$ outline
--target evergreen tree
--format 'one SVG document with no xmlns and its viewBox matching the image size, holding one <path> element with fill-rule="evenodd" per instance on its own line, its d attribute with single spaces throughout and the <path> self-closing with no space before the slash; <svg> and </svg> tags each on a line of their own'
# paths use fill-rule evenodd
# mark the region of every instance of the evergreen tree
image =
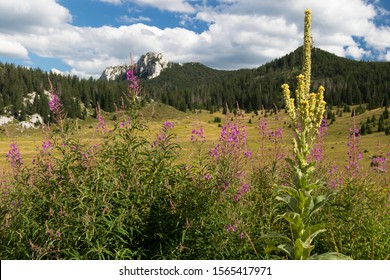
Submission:
<svg viewBox="0 0 390 280">
<path fill-rule="evenodd" d="M 366 129 L 366 124 L 362 124 L 360 130 L 361 135 L 366 135 L 367 134 Z"/>
</svg>

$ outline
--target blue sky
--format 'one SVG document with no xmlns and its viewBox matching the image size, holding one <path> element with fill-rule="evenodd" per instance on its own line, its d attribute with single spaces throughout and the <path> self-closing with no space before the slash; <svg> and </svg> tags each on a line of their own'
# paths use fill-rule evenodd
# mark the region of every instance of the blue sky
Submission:
<svg viewBox="0 0 390 280">
<path fill-rule="evenodd" d="M 2 13 L 0 19 L 0 61 L 13 63 L 42 69 L 48 71 L 52 69 L 81 77 L 99 77 L 106 66 L 128 63 L 130 51 L 135 60 L 148 51 L 162 52 L 170 62 L 200 62 L 210 67 L 224 69 L 254 68 L 292 51 L 302 44 L 304 10 L 309 7 L 313 12 L 312 30 L 315 46 L 344 57 L 360 60 L 390 61 L 390 1 L 385 0 L 241 0 L 64 0 L 0 0 L 0 9 Z"/>
</svg>

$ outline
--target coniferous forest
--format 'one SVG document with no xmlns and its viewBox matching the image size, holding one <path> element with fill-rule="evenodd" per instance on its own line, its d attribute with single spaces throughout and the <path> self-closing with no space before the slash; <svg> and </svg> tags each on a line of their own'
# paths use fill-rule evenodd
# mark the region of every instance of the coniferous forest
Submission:
<svg viewBox="0 0 390 280">
<path fill-rule="evenodd" d="M 237 106 L 249 112 L 254 110 L 284 107 L 280 86 L 283 82 L 292 84 L 298 74 L 302 64 L 302 47 L 291 53 L 254 69 L 243 69 L 231 71 L 211 69 L 199 63 L 187 63 L 183 64 L 171 63 L 169 68 L 164 70 L 157 78 L 149 80 L 141 80 L 141 85 L 147 100 L 152 99 L 172 106 L 183 111 L 197 109 L 206 109 L 212 112 L 225 107 L 233 108 Z M 49 90 L 49 78 L 58 93 L 68 117 L 83 119 L 88 113 L 88 109 L 95 109 L 98 105 L 103 111 L 112 112 L 121 104 L 122 96 L 126 89 L 125 77 L 116 81 L 106 81 L 90 79 L 81 79 L 75 76 L 65 76 L 45 72 L 39 69 L 31 69 L 21 66 L 0 63 L 0 115 L 9 114 L 22 121 L 29 115 L 36 113 L 40 114 L 46 123 L 52 118 L 48 106 L 48 97 L 45 91 Z M 341 107 L 354 104 L 366 104 L 367 110 L 389 105 L 390 97 L 390 63 L 355 61 L 334 55 L 320 49 L 313 49 L 312 86 L 315 90 L 320 84 L 326 88 L 325 99 L 328 105 Z"/>
</svg>

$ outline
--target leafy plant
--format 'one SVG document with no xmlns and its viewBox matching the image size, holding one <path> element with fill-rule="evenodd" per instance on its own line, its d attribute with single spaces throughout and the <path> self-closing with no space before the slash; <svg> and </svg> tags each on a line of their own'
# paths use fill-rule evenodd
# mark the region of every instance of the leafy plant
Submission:
<svg viewBox="0 0 390 280">
<path fill-rule="evenodd" d="M 312 149 L 325 112 L 324 89 L 321 85 L 316 93 L 310 93 L 311 65 L 311 50 L 312 46 L 310 33 L 311 17 L 311 11 L 306 9 L 305 13 L 304 58 L 303 73 L 297 77 L 298 83 L 296 94 L 296 106 L 294 99 L 290 97 L 290 90 L 287 84 L 282 85 L 286 108 L 292 121 L 292 127 L 295 133 L 295 138 L 293 138 L 293 148 L 294 160 L 287 159 L 292 169 L 292 179 L 291 186 L 279 186 L 278 189 L 279 194 L 276 199 L 286 205 L 287 209 L 284 213 L 279 215 L 279 219 L 283 219 L 289 224 L 290 230 L 290 235 L 273 233 L 263 236 L 268 237 L 279 238 L 287 242 L 267 249 L 268 252 L 275 250 L 280 250 L 287 254 L 290 259 L 300 259 L 298 260 L 333 258 L 347 258 L 339 254 L 333 253 L 328 253 L 320 255 L 312 255 L 314 237 L 326 230 L 323 224 L 312 224 L 313 215 L 320 211 L 332 194 L 317 195 L 316 191 L 320 188 L 322 184 L 319 180 L 313 181 L 312 175 L 315 169 L 315 162 L 308 162 L 308 158 Z"/>
</svg>

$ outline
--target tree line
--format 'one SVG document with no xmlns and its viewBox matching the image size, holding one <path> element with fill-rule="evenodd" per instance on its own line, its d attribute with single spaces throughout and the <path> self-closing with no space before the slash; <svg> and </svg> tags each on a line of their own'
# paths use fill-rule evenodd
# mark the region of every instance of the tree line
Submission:
<svg viewBox="0 0 390 280">
<path fill-rule="evenodd" d="M 145 101 L 154 100 L 170 105 L 182 111 L 198 109 L 206 109 L 212 112 L 225 107 L 234 108 L 239 105 L 242 110 L 250 111 L 284 107 L 280 86 L 284 83 L 294 85 L 296 77 L 301 72 L 302 64 L 302 48 L 298 48 L 294 52 L 265 64 L 255 69 L 245 69 L 230 71 L 211 69 L 199 63 L 189 63 L 181 64 L 173 63 L 156 78 L 149 80 L 141 79 L 142 92 L 145 97 Z M 6 63 L 0 63 L 0 115 L 7 113 L 20 120 L 24 120 L 28 114 L 38 113 L 43 117 L 45 122 L 49 122 L 51 117 L 48 105 L 48 95 L 44 92 L 49 89 L 48 79 L 50 79 L 69 117 L 82 119 L 98 106 L 105 111 L 112 112 L 120 105 L 127 86 L 124 75 L 115 81 L 108 81 L 89 79 L 81 79 L 76 76 L 65 76 Z M 356 61 L 336 56 L 315 47 L 312 51 L 312 72 L 313 92 L 321 85 L 326 88 L 325 97 L 329 107 L 336 106 L 341 108 L 346 105 L 367 104 L 367 109 L 371 109 L 388 106 L 390 99 L 390 62 L 372 62 Z M 30 94 L 35 93 L 33 100 Z M 31 102 L 27 101 L 29 97 Z"/>
<path fill-rule="evenodd" d="M 274 60 L 255 69 L 245 69 L 234 71 L 221 71 L 208 68 L 202 64 L 190 63 L 182 65 L 177 64 L 162 72 L 160 76 L 152 80 L 144 81 L 143 85 L 148 96 L 182 110 L 205 108 L 209 110 L 226 106 L 235 107 L 237 101 L 240 107 L 248 111 L 257 110 L 263 108 L 270 109 L 277 105 L 280 109 L 284 106 L 281 93 L 280 85 L 284 83 L 295 84 L 296 76 L 301 73 L 302 65 L 302 47 L 281 58 Z M 330 107 L 335 106 L 342 107 L 346 104 L 350 105 L 368 103 L 368 110 L 389 105 L 390 97 L 390 62 L 372 62 L 356 61 L 334 55 L 315 47 L 312 52 L 312 70 L 313 92 L 321 85 L 326 89 L 325 98 Z"/>
<path fill-rule="evenodd" d="M 89 109 L 95 109 L 98 105 L 103 111 L 113 112 L 117 106 L 121 105 L 121 98 L 126 90 L 126 83 L 122 82 L 106 81 L 90 79 L 81 79 L 76 76 L 65 76 L 50 72 L 45 72 L 39 69 L 33 69 L 6 63 L 0 63 L 0 115 L 8 114 L 21 121 L 25 120 L 26 116 L 36 113 L 40 114 L 47 123 L 52 117 L 48 105 L 49 98 L 48 91 L 50 89 L 49 78 L 53 86 L 55 91 L 59 97 L 67 116 L 73 118 L 85 118 Z"/>
</svg>

